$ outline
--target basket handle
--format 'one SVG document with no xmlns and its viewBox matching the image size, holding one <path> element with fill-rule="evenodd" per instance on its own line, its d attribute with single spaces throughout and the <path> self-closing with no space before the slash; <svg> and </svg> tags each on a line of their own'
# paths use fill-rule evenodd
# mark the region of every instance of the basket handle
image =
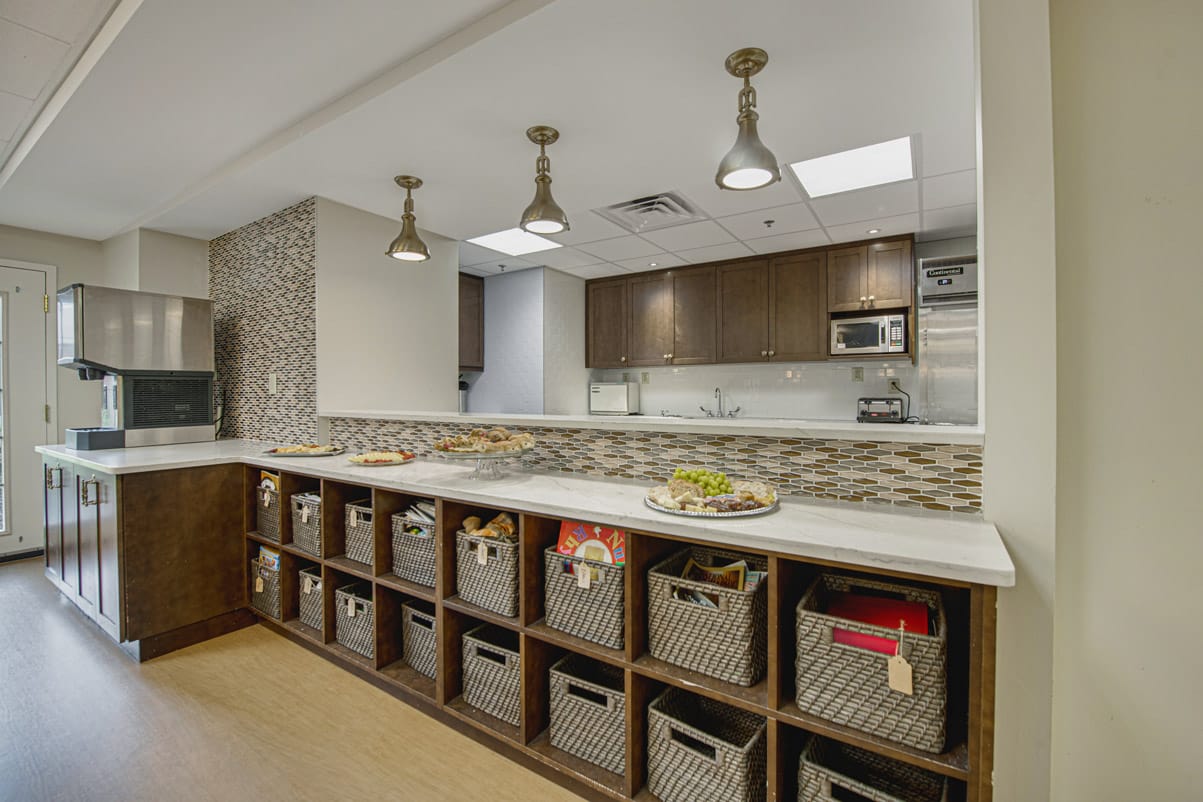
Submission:
<svg viewBox="0 0 1203 802">
<path fill-rule="evenodd" d="M 726 597 L 720 594 L 706 591 L 697 591 L 693 588 L 667 582 L 665 586 L 665 595 L 668 600 L 680 604 L 687 605 L 692 608 L 716 613 L 726 611 L 728 606 Z M 677 598 L 677 593 L 682 590 L 689 593 L 698 592 L 716 604 L 714 608 Z"/>
<path fill-rule="evenodd" d="M 719 766 L 722 766 L 722 754 L 714 747 L 671 725 L 668 725 L 670 740 L 682 748 Z"/>
<path fill-rule="evenodd" d="M 435 626 L 434 619 L 422 613 L 415 611 L 410 611 L 410 618 L 411 622 L 429 630 L 434 631 Z"/>
<path fill-rule="evenodd" d="M 493 650 L 479 644 L 475 645 L 476 655 L 481 658 L 498 664 L 504 667 L 508 667 L 508 662 L 509 656 L 505 653 Z"/>
<path fill-rule="evenodd" d="M 823 797 L 828 798 L 858 802 L 862 799 L 866 802 L 880 802 L 889 798 L 880 796 L 875 793 L 871 795 L 864 794 L 862 788 L 854 787 L 850 784 L 838 783 L 829 777 L 824 777 L 822 781 Z M 841 792 L 837 798 L 836 791 Z"/>
<path fill-rule="evenodd" d="M 565 681 L 565 693 L 568 695 L 586 702 L 594 704 L 607 710 L 612 710 L 613 700 L 608 696 L 593 690 L 576 684 L 570 681 Z"/>
<path fill-rule="evenodd" d="M 883 635 L 871 636 L 885 640 L 892 640 L 896 645 L 893 651 L 889 654 L 866 647 L 854 644 L 835 642 L 835 629 L 843 629 L 837 619 L 828 619 L 823 621 L 827 642 L 838 648 L 851 650 L 859 654 L 873 656 L 885 661 L 895 654 L 899 654 L 905 657 L 913 650 L 906 642 L 905 634 L 915 637 L 915 633 L 904 633 L 900 631 L 893 631 L 895 638 L 889 638 Z"/>
</svg>

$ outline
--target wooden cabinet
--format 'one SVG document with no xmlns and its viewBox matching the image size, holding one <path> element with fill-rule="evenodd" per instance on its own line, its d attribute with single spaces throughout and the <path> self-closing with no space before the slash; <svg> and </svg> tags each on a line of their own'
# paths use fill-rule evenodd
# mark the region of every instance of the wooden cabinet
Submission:
<svg viewBox="0 0 1203 802">
<path fill-rule="evenodd" d="M 484 371 L 484 283 L 482 278 L 460 273 L 459 278 L 459 370 L 464 371 Z"/>
<path fill-rule="evenodd" d="M 667 273 L 650 273 L 627 278 L 629 304 L 628 347 L 626 364 L 633 366 L 667 365 L 672 359 L 674 326 L 674 309 L 673 282 Z"/>
<path fill-rule="evenodd" d="M 671 363 L 675 365 L 708 364 L 716 361 L 716 268 L 712 265 L 670 271 L 673 323 Z"/>
<path fill-rule="evenodd" d="M 823 252 L 812 252 L 792 256 L 773 258 L 769 268 L 769 341 L 768 356 L 771 361 L 809 361 L 826 359 L 828 351 L 827 271 L 827 254 Z"/>
<path fill-rule="evenodd" d="M 586 366 L 592 368 L 612 368 L 627 366 L 628 286 L 626 277 L 592 282 L 587 285 L 586 332 Z"/>
<path fill-rule="evenodd" d="M 50 577 L 61 582 L 63 574 L 62 480 L 62 466 L 51 460 L 43 460 L 44 484 L 44 505 L 45 537 L 44 560 L 45 570 Z"/>
<path fill-rule="evenodd" d="M 913 271 L 910 239 L 904 239 L 838 249 L 828 251 L 828 306 L 830 313 L 908 307 L 912 305 Z"/>
<path fill-rule="evenodd" d="M 80 596 L 94 621 L 114 639 L 122 641 L 121 590 L 121 576 L 118 559 L 118 532 L 117 477 L 107 474 L 82 471 L 77 474 L 79 514 L 78 521 L 81 570 L 79 588 Z"/>
<path fill-rule="evenodd" d="M 717 317 L 718 339 L 717 362 L 749 362 L 764 361 L 768 356 L 768 306 L 769 290 L 768 259 L 717 265 L 716 269 L 718 292 Z"/>
</svg>

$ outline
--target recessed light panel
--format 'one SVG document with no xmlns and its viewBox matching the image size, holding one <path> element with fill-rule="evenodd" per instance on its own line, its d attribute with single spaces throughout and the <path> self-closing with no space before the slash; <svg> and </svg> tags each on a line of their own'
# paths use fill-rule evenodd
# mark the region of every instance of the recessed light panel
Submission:
<svg viewBox="0 0 1203 802">
<path fill-rule="evenodd" d="M 910 136 L 795 163 L 790 165 L 808 195 L 812 198 L 910 179 L 914 178 Z"/>
<path fill-rule="evenodd" d="M 518 227 L 466 240 L 474 244 L 513 256 L 518 256 L 562 247 L 561 244 L 523 230 Z"/>
</svg>

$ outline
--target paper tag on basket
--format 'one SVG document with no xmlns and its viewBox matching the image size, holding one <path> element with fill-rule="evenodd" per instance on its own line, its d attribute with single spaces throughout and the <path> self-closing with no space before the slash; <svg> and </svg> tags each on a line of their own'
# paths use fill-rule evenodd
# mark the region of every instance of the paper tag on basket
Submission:
<svg viewBox="0 0 1203 802">
<path fill-rule="evenodd" d="M 348 597 L 347 602 L 347 616 L 351 618 L 355 617 L 356 613 L 356 608 L 355 599 L 352 597 Z"/>
<path fill-rule="evenodd" d="M 312 580 L 309 576 L 305 576 L 302 583 L 302 591 L 305 595 L 309 595 L 312 590 Z"/>
<path fill-rule="evenodd" d="M 303 523 L 308 523 L 310 516 L 310 508 L 306 505 L 302 505 L 301 519 Z"/>
<path fill-rule="evenodd" d="M 358 513 L 355 509 L 350 512 L 350 526 L 354 528 L 358 526 L 359 522 L 359 518 Z"/>
<path fill-rule="evenodd" d="M 585 589 L 589 589 L 591 585 L 591 576 L 592 572 L 590 567 L 585 564 L 576 564 L 575 568 L 578 588 Z"/>
<path fill-rule="evenodd" d="M 889 689 L 908 695 L 913 695 L 913 672 L 911 664 L 901 655 L 902 641 L 905 635 L 905 621 L 901 621 L 900 626 L 899 639 L 896 649 L 896 654 L 887 660 L 888 683 Z"/>
<path fill-rule="evenodd" d="M 255 582 L 255 592 L 260 593 L 264 592 L 264 582 L 263 577 L 257 576 Z"/>
<path fill-rule="evenodd" d="M 271 499 L 270 493 L 264 490 L 263 497 L 263 504 L 264 508 L 269 508 Z"/>
<path fill-rule="evenodd" d="M 477 552 L 477 561 L 479 565 L 487 565 L 488 557 L 488 548 L 485 542 L 482 541 L 478 543 Z"/>
</svg>

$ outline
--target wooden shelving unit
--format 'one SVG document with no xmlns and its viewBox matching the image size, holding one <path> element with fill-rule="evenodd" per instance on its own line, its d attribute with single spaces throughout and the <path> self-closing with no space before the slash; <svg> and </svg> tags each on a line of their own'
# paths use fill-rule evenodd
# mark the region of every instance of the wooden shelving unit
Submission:
<svg viewBox="0 0 1203 802">
<path fill-rule="evenodd" d="M 544 618 L 543 551 L 556 541 L 560 520 L 508 509 L 519 523 L 519 615 L 509 618 L 467 603 L 456 594 L 455 533 L 464 517 L 476 514 L 486 520 L 499 511 L 451 499 L 436 499 L 436 584 L 432 589 L 392 575 L 390 516 L 422 497 L 286 473 L 280 479 L 288 493 L 320 489 L 322 557 L 309 556 L 292 545 L 291 521 L 282 518 L 282 544 L 273 544 L 255 533 L 254 487 L 258 482 L 258 469 L 246 469 L 246 542 L 248 559 L 263 545 L 281 550 L 281 620 L 259 614 L 266 625 L 428 713 L 592 799 L 656 801 L 647 788 L 647 704 L 666 687 L 674 686 L 753 712 L 767 720 L 768 800 L 796 800 L 797 759 L 806 737 L 817 734 L 950 777 L 950 802 L 989 802 L 991 798 L 995 588 L 888 572 L 875 573 L 921 582 L 943 591 L 949 624 L 949 747 L 941 754 L 926 753 L 804 714 L 794 703 L 794 610 L 807 585 L 821 571 L 832 567 L 867 575 L 875 572 L 753 549 L 743 551 L 768 557 L 768 668 L 766 677 L 750 688 L 734 685 L 657 660 L 647 653 L 647 569 L 688 542 L 686 538 L 628 531 L 625 579 L 625 646 L 612 650 L 549 627 Z M 548 738 L 548 667 L 569 651 L 618 667 L 624 671 L 627 702 L 627 768 L 624 775 L 613 774 L 553 747 Z M 467 705 L 462 696 L 461 635 L 482 622 L 503 627 L 519 634 L 523 691 L 520 725 L 515 727 Z M 375 657 L 367 659 L 335 642 L 334 589 L 352 581 L 371 583 L 375 616 Z M 410 598 L 434 605 L 438 648 L 437 679 L 426 678 L 403 661 L 401 605 Z M 349 500 L 371 497 L 376 547 L 372 566 L 345 557 L 344 505 Z M 297 570 L 320 565 L 323 577 L 324 625 L 320 632 L 299 622 Z"/>
</svg>

